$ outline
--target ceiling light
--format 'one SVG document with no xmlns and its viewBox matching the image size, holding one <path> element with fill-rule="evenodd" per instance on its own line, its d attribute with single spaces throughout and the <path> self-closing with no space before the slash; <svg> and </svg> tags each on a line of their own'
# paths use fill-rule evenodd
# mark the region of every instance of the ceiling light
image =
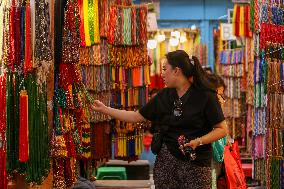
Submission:
<svg viewBox="0 0 284 189">
<path fill-rule="evenodd" d="M 174 31 L 172 32 L 171 33 L 172 38 L 173 37 L 180 38 L 180 32 L 178 31 Z"/>
<path fill-rule="evenodd" d="M 196 30 L 196 25 L 194 23 L 191 27 L 191 30 Z"/>
</svg>

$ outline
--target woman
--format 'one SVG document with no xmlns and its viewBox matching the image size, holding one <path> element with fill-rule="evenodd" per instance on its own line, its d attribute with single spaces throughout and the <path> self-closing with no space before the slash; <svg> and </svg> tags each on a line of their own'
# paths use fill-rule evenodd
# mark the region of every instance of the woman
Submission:
<svg viewBox="0 0 284 189">
<path fill-rule="evenodd" d="M 117 119 L 128 122 L 140 122 L 146 119 L 152 121 L 155 125 L 159 125 L 160 130 L 163 134 L 163 145 L 157 156 L 154 168 L 154 178 L 155 188 L 160 189 L 172 189 L 176 188 L 195 189 L 199 188 L 204 189 L 211 188 L 211 160 L 212 156 L 211 147 L 211 143 L 227 135 L 227 129 L 222 111 L 215 92 L 208 81 L 207 75 L 201 66 L 197 58 L 193 56 L 191 58 L 183 49 L 167 53 L 163 66 L 163 71 L 162 76 L 167 88 L 162 90 L 142 108 L 138 112 L 114 109 L 106 106 L 97 99 L 92 107 L 96 111 L 107 114 Z M 196 153 L 196 160 L 191 160 L 182 151 L 190 146 Z M 190 141 L 181 146 L 179 145 L 178 139 L 182 134 Z"/>
</svg>

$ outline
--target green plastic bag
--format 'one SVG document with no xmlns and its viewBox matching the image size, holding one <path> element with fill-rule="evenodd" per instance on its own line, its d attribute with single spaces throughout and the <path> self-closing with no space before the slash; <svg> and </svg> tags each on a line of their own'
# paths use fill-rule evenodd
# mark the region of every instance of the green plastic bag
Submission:
<svg viewBox="0 0 284 189">
<path fill-rule="evenodd" d="M 212 143 L 213 155 L 213 159 L 218 162 L 223 162 L 224 158 L 224 146 L 226 145 L 227 141 L 227 137 L 226 137 L 219 139 L 219 140 Z"/>
</svg>

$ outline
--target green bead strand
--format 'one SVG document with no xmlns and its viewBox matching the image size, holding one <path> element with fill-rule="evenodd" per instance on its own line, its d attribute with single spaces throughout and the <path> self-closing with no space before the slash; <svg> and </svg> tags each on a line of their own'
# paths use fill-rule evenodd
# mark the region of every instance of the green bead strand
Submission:
<svg viewBox="0 0 284 189">
<path fill-rule="evenodd" d="M 250 29 L 253 33 L 254 29 L 254 15 L 255 9 L 254 4 L 255 6 L 254 0 L 250 0 Z"/>
<path fill-rule="evenodd" d="M 7 127 L 7 172 L 10 176 L 17 167 L 16 147 L 16 145 L 19 146 L 15 142 L 17 136 L 15 136 L 15 131 L 14 116 L 15 118 L 14 111 L 14 103 L 13 92 L 14 94 L 13 87 L 13 73 L 9 70 L 7 74 L 7 85 L 6 83 L 7 89 L 7 96 L 6 100 L 7 110 L 7 119 L 6 121 Z"/>
<path fill-rule="evenodd" d="M 41 184 L 46 176 L 48 175 L 50 167 L 49 148 L 48 125 L 47 114 L 47 110 L 46 83 L 43 84 L 41 88 L 39 88 L 36 82 L 35 74 L 29 74 L 27 78 L 27 89 L 29 97 L 28 107 L 29 119 L 29 145 L 30 143 L 29 158 L 27 172 L 27 176 L 26 178 L 27 182 L 32 183 Z"/>
<path fill-rule="evenodd" d="M 270 181 L 270 188 L 274 189 L 278 188 L 282 188 L 280 186 L 280 160 L 274 159 L 272 159 L 271 162 L 271 168 L 270 172 L 271 170 Z"/>
<path fill-rule="evenodd" d="M 88 17 L 89 27 L 89 31 L 91 43 L 92 46 L 94 43 L 94 5 L 93 0 L 88 0 Z"/>
</svg>

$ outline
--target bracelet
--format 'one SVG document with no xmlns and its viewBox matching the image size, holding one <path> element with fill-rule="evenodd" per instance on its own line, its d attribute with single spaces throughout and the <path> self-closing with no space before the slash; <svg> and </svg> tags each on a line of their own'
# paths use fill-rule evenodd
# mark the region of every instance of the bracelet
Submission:
<svg viewBox="0 0 284 189">
<path fill-rule="evenodd" d="M 199 137 L 195 139 L 199 142 L 199 146 L 203 145 L 201 138 L 202 137 Z"/>
</svg>

